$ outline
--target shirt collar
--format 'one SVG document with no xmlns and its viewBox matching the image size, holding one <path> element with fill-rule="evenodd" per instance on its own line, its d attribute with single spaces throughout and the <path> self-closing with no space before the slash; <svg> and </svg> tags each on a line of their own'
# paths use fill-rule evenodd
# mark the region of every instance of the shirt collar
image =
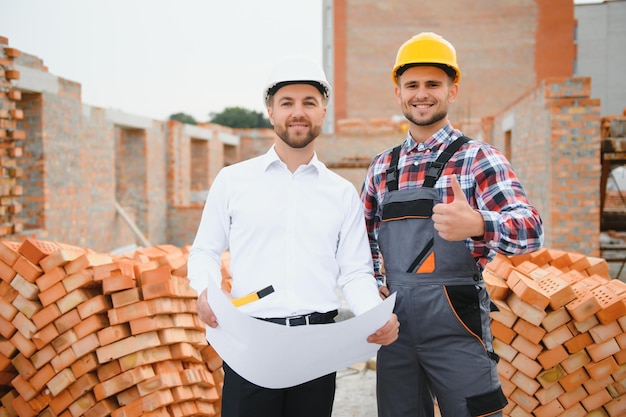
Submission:
<svg viewBox="0 0 626 417">
<path fill-rule="evenodd" d="M 407 134 L 407 137 L 403 145 L 407 152 L 419 151 L 423 151 L 427 149 L 433 149 L 438 148 L 443 144 L 447 145 L 463 134 L 458 130 L 453 128 L 451 124 L 447 122 L 447 124 L 425 141 L 421 143 L 417 143 L 410 133 L 410 130 Z"/>
<path fill-rule="evenodd" d="M 283 161 L 281 161 L 275 150 L 275 146 L 273 145 L 264 156 L 263 165 L 263 170 L 266 171 L 272 166 L 275 165 L 286 167 Z M 323 171 L 324 164 L 318 158 L 316 152 L 314 152 L 313 156 L 309 162 L 304 169 L 309 170 L 314 170 L 318 174 Z M 302 167 L 298 168 L 302 170 Z"/>
</svg>

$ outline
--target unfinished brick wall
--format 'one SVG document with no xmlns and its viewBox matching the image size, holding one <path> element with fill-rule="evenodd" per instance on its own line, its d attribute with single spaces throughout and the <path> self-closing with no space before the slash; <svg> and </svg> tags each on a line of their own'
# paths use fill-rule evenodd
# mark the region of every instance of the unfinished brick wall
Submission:
<svg viewBox="0 0 626 417">
<path fill-rule="evenodd" d="M 21 99 L 21 92 L 14 89 L 11 81 L 19 78 L 19 72 L 14 67 L 14 60 L 20 55 L 19 51 L 8 47 L 8 39 L 0 36 L 0 173 L 0 238 L 23 231 L 24 220 L 20 217 L 23 209 L 22 197 L 24 190 L 22 180 L 24 173 L 24 169 L 20 160 L 23 155 L 23 142 L 26 138 L 26 132 L 18 128 L 18 121 L 24 119 L 24 113 L 15 103 Z"/>
<path fill-rule="evenodd" d="M 485 122 L 493 128 L 486 139 L 502 150 L 509 149 L 511 163 L 524 185 L 533 203 L 541 214 L 546 232 L 546 246 L 564 250 L 572 250 L 594 255 L 599 255 L 600 205 L 600 125 L 599 100 L 590 99 L 590 78 L 569 78 L 548 80 L 492 119 Z"/>
</svg>

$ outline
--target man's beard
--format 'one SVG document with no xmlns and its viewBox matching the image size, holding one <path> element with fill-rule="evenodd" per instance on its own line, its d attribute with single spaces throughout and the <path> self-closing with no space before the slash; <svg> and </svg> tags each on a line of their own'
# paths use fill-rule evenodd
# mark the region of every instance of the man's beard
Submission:
<svg viewBox="0 0 626 417">
<path fill-rule="evenodd" d="M 434 114 L 428 119 L 419 121 L 415 119 L 409 110 L 404 110 L 404 114 L 405 118 L 415 125 L 420 126 L 428 126 L 436 123 L 442 120 L 447 117 L 447 110 L 442 110 Z"/>
<path fill-rule="evenodd" d="M 311 126 L 306 134 L 298 135 L 295 138 L 294 135 L 290 135 L 287 129 L 281 126 L 280 128 L 275 128 L 275 132 L 280 139 L 291 148 L 298 149 L 304 148 L 312 142 L 320 135 L 321 131 L 321 126 Z"/>
</svg>

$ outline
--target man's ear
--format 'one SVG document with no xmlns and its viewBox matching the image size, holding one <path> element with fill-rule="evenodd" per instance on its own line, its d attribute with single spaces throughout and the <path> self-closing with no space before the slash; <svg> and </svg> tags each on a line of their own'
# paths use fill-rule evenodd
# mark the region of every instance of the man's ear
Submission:
<svg viewBox="0 0 626 417">
<path fill-rule="evenodd" d="M 456 99 L 458 95 L 459 89 L 459 84 L 457 83 L 453 83 L 450 88 L 448 100 L 448 103 L 453 103 Z"/>
<path fill-rule="evenodd" d="M 270 107 L 267 108 L 268 119 L 269 119 L 272 126 L 274 125 L 273 114 L 272 108 Z"/>
</svg>

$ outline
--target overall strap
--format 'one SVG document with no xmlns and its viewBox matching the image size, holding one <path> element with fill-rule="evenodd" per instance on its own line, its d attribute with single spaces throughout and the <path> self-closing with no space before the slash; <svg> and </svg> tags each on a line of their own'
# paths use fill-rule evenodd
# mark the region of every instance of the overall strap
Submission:
<svg viewBox="0 0 626 417">
<path fill-rule="evenodd" d="M 471 139 L 465 136 L 461 136 L 451 143 L 430 166 L 427 171 L 425 180 L 422 187 L 432 188 L 440 176 L 445 165 L 456 151 Z"/>
<path fill-rule="evenodd" d="M 392 156 L 391 161 L 389 167 L 386 172 L 386 185 L 388 191 L 396 191 L 398 188 L 398 179 L 399 175 L 398 164 L 401 147 L 401 144 L 392 149 Z"/>
</svg>

